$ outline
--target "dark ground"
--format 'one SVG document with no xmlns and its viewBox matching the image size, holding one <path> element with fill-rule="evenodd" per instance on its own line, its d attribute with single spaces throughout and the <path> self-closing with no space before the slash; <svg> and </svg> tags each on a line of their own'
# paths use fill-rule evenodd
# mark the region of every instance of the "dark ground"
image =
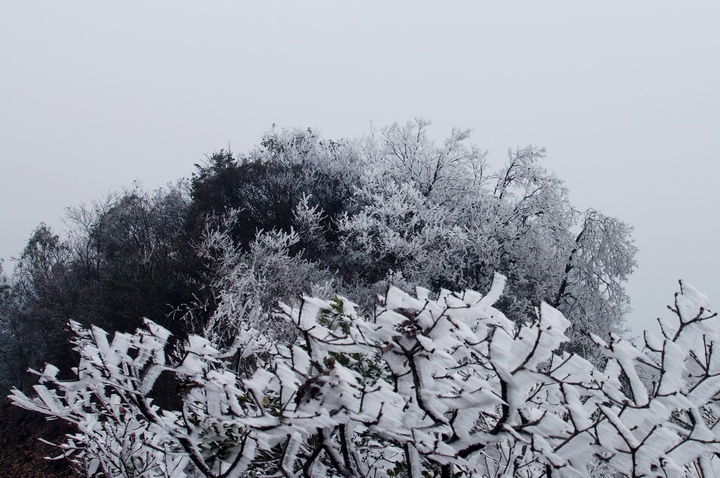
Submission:
<svg viewBox="0 0 720 478">
<path fill-rule="evenodd" d="M 43 415 L 22 409 L 11 404 L 9 398 L 3 398 L 0 404 L 0 478 L 43 478 L 48 477 L 77 478 L 81 476 L 73 472 L 67 460 L 47 460 L 43 457 L 60 455 L 59 450 L 39 441 L 39 436 L 53 443 L 61 443 L 65 441 L 65 435 L 73 430 L 65 423 L 57 420 L 48 422 Z"/>
</svg>

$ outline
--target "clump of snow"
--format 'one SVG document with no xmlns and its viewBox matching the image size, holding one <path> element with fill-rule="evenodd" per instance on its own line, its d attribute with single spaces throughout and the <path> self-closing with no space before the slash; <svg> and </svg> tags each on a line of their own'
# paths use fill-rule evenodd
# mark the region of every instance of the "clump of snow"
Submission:
<svg viewBox="0 0 720 478">
<path fill-rule="evenodd" d="M 171 477 L 259 475 L 361 476 L 436 475 L 449 470 L 457 476 L 548 476 L 587 476 L 600 465 L 631 476 L 713 476 L 712 458 L 720 449 L 720 411 L 715 402 L 720 393 L 720 360 L 716 349 L 720 340 L 720 321 L 707 310 L 707 298 L 685 283 L 659 338 L 647 333 L 643 350 L 617 336 L 593 339 L 607 359 L 602 370 L 583 358 L 560 351 L 570 324 L 560 312 L 543 302 L 533 320 L 513 322 L 494 307 L 505 288 L 505 278 L 497 274 L 488 294 L 443 292 L 435 301 L 421 288 L 415 297 L 391 286 L 373 318 L 360 317 L 353 303 L 342 296 L 329 301 L 306 296 L 297 307 L 283 306 L 279 316 L 297 329 L 297 341 L 279 345 L 254 328 L 239 324 L 240 334 L 222 351 L 206 337 L 190 336 L 176 359 L 167 358 L 168 331 L 150 321 L 134 334 L 116 333 L 111 342 L 101 328 L 86 329 L 72 323 L 81 359 L 75 381 L 59 381 L 57 367 L 45 366 L 32 398 L 15 389 L 10 398 L 21 407 L 74 423 L 79 431 L 61 446 L 65 454 L 89 474 Z M 175 375 L 183 404 L 182 410 L 161 410 L 148 396 L 161 372 Z M 237 363 L 248 360 L 254 367 L 240 375 Z"/>
</svg>

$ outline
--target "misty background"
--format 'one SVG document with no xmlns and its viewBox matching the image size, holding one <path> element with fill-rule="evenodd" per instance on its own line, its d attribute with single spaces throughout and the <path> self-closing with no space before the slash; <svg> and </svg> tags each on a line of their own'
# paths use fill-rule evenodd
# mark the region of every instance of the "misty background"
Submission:
<svg viewBox="0 0 720 478">
<path fill-rule="evenodd" d="M 473 129 L 472 142 L 487 150 L 492 166 L 505 162 L 508 147 L 543 146 L 549 155 L 543 165 L 566 181 L 572 204 L 581 209 L 592 207 L 634 225 L 639 267 L 627 286 L 634 310 L 628 320 L 636 335 L 662 314 L 681 278 L 695 285 L 716 304 L 720 303 L 717 194 L 720 165 L 720 30 L 720 4 L 713 2 L 604 2 L 600 5 L 559 2 L 470 3 L 392 2 L 335 3 L 246 2 L 131 2 L 121 3 L 43 2 L 3 2 L 0 9 L 0 251 L 7 272 L 40 221 L 61 232 L 64 207 L 91 202 L 138 180 L 149 190 L 190 175 L 206 155 L 229 146 L 238 154 L 250 150 L 272 126 L 318 129 L 325 138 L 357 138 L 370 129 L 420 116 L 433 122 L 430 132 L 439 142 L 455 126 Z"/>
</svg>

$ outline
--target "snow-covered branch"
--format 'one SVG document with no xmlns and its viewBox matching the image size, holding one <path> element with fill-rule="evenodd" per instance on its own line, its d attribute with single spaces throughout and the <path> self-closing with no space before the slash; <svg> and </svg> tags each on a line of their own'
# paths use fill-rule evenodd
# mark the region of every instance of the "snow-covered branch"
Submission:
<svg viewBox="0 0 720 478">
<path fill-rule="evenodd" d="M 167 351 L 170 333 L 150 321 L 134 334 L 116 333 L 111 342 L 100 328 L 84 329 L 75 323 L 76 347 L 82 357 L 74 381 L 57 380 L 57 368 L 47 365 L 32 398 L 15 389 L 11 397 L 16 405 L 73 423 L 78 430 L 62 447 L 64 453 L 89 475 L 178 477 L 303 476 L 377 477 L 382 476 L 589 476 L 600 465 L 626 476 L 713 476 L 712 459 L 720 449 L 720 411 L 715 402 L 720 390 L 720 362 L 716 351 L 720 328 L 717 316 L 707 311 L 707 298 L 685 283 L 672 306 L 675 321 L 665 320 L 661 339 L 646 333 L 643 350 L 618 337 L 593 339 L 607 359 L 602 371 L 580 356 L 560 352 L 570 325 L 560 312 L 543 302 L 530 322 L 512 321 L 494 307 L 504 288 L 505 278 L 497 274 L 489 293 L 442 291 L 436 299 L 424 288 L 411 295 L 391 286 L 371 319 L 362 316 L 350 300 L 337 296 L 329 301 L 306 296 L 297 307 L 283 306 L 276 316 L 298 330 L 295 342 L 282 344 L 267 339 L 258 331 L 244 326 L 229 354 L 254 355 L 256 369 L 239 377 L 227 360 L 229 355 L 201 336 L 191 336 L 175 356 Z M 151 399 L 155 383 L 163 373 L 175 379 L 183 405 L 178 409 L 162 408 Z"/>
</svg>

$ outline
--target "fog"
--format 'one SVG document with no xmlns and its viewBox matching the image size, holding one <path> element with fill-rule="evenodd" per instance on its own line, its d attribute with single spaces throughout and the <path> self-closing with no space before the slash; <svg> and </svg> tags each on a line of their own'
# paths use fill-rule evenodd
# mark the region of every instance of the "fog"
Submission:
<svg viewBox="0 0 720 478">
<path fill-rule="evenodd" d="M 634 309 L 629 322 L 636 333 L 648 326 L 672 299 L 679 277 L 692 283 L 720 304 L 717 196 L 720 145 L 720 62 L 718 57 L 720 4 L 713 2 L 603 2 L 602 6 L 574 2 L 454 3 L 409 2 L 317 3 L 264 2 L 162 3 L 6 2 L 0 15 L 0 126 L 0 255 L 7 270 L 41 220 L 61 231 L 64 207 L 94 200 L 139 180 L 149 190 L 190 175 L 205 155 L 228 146 L 238 153 L 250 150 L 270 127 L 313 127 L 329 138 L 358 137 L 371 128 L 419 116 L 433 121 L 432 134 L 439 140 L 455 126 L 474 129 L 472 141 L 487 151 L 493 165 L 504 161 L 508 147 L 543 146 L 548 150 L 545 166 L 565 180 L 573 203 L 581 209 L 592 207 L 634 225 L 639 267 L 627 285 Z"/>
</svg>

